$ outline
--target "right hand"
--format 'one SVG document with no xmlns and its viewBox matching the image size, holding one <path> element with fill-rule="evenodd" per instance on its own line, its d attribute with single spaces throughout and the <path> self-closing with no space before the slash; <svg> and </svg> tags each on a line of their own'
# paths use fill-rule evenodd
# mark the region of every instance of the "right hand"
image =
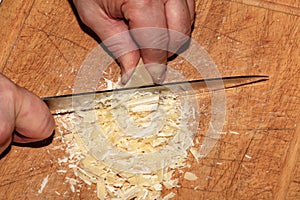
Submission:
<svg viewBox="0 0 300 200">
<path fill-rule="evenodd" d="M 0 74 L 0 154 L 10 145 L 12 141 L 20 143 L 25 143 L 39 141 L 44 139 L 48 137 L 52 134 L 54 127 L 54 120 L 47 107 L 45 103 L 37 96 L 33 94 L 27 90 L 16 85 L 2 74 Z M 18 132 L 20 134 L 13 134 L 14 131 Z"/>
</svg>

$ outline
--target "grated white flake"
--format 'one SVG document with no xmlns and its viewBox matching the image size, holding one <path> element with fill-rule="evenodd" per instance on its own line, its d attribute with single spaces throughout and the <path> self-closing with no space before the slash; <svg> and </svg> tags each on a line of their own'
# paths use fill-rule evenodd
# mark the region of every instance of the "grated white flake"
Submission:
<svg viewBox="0 0 300 200">
<path fill-rule="evenodd" d="M 159 183 L 156 184 L 152 187 L 157 191 L 161 191 L 162 189 L 162 185 Z"/>
<path fill-rule="evenodd" d="M 195 174 L 190 172 L 186 172 L 184 176 L 184 179 L 191 181 L 194 181 L 198 179 L 198 178 Z"/>
<path fill-rule="evenodd" d="M 107 193 L 106 187 L 104 182 L 101 180 L 100 179 L 97 183 L 97 191 L 96 189 L 97 197 L 101 200 L 105 200 Z"/>
<path fill-rule="evenodd" d="M 79 181 L 73 178 L 66 177 L 66 181 L 64 182 L 68 182 L 70 186 L 70 190 L 74 193 L 75 191 L 75 187 Z"/>
<path fill-rule="evenodd" d="M 70 188 L 73 193 L 75 192 L 75 188 L 73 184 L 70 184 Z"/>
<path fill-rule="evenodd" d="M 68 161 L 68 157 L 63 157 L 65 158 L 58 158 L 58 164 L 61 165 L 63 163 L 67 163 Z"/>
<path fill-rule="evenodd" d="M 168 200 L 175 197 L 175 193 L 172 192 L 170 193 L 165 196 L 164 196 L 162 200 Z"/>
<path fill-rule="evenodd" d="M 220 162 L 215 163 L 218 165 L 222 165 L 224 163 Z"/>
<path fill-rule="evenodd" d="M 68 166 L 70 169 L 77 168 L 77 165 L 73 164 L 69 164 Z"/>
<path fill-rule="evenodd" d="M 232 134 L 238 135 L 239 133 L 234 131 L 230 131 L 231 135 Z"/>
<path fill-rule="evenodd" d="M 64 182 L 67 182 L 74 185 L 78 183 L 79 183 L 79 181 L 73 178 L 68 177 L 64 178 L 67 180 Z"/>
<path fill-rule="evenodd" d="M 62 145 L 60 145 L 52 147 L 52 150 L 55 150 L 62 149 Z"/>
<path fill-rule="evenodd" d="M 198 163 L 199 161 L 198 160 L 201 156 L 198 149 L 194 147 L 191 147 L 190 150 L 191 153 L 196 160 Z"/>
<path fill-rule="evenodd" d="M 66 173 L 68 171 L 66 170 L 57 170 L 57 173 Z"/>
<path fill-rule="evenodd" d="M 41 194 L 43 191 L 48 182 L 49 175 L 45 177 L 42 182 L 39 191 L 38 189 L 38 193 Z"/>
<path fill-rule="evenodd" d="M 245 157 L 249 159 L 253 158 L 249 155 L 245 154 Z"/>
<path fill-rule="evenodd" d="M 106 89 L 109 90 L 117 88 L 116 87 L 116 83 L 115 83 L 112 81 L 108 79 L 104 78 L 105 81 L 107 85 Z"/>
<path fill-rule="evenodd" d="M 55 195 L 56 193 L 59 197 L 61 194 L 57 191 L 55 191 Z"/>
</svg>

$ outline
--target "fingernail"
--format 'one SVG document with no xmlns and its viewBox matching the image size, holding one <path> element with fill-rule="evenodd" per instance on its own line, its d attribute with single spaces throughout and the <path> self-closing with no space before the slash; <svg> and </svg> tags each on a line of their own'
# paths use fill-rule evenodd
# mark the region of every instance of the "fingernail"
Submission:
<svg viewBox="0 0 300 200">
<path fill-rule="evenodd" d="M 145 64 L 145 68 L 147 69 L 149 73 L 152 77 L 153 81 L 155 84 L 159 84 L 163 83 L 166 77 L 167 65 L 163 64 L 153 63 L 149 64 Z"/>
<path fill-rule="evenodd" d="M 135 68 L 134 68 L 132 69 L 131 69 L 124 73 L 122 73 L 121 80 L 122 85 L 126 85 L 126 84 L 132 76 L 133 72 L 134 74 Z"/>
</svg>

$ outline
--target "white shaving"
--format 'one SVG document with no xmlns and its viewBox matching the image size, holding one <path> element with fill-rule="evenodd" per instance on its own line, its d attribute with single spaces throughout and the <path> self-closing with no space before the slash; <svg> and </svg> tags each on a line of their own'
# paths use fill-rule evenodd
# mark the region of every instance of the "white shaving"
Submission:
<svg viewBox="0 0 300 200">
<path fill-rule="evenodd" d="M 39 191 L 38 189 L 38 193 L 41 194 L 43 191 L 48 182 L 49 175 L 45 177 L 42 182 Z"/>
</svg>

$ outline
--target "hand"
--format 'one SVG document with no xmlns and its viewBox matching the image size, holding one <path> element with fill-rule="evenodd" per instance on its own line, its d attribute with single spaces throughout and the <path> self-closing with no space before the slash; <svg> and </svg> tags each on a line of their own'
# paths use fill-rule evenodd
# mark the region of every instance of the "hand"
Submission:
<svg viewBox="0 0 300 200">
<path fill-rule="evenodd" d="M 121 67 L 122 77 L 122 83 L 125 84 L 131 76 L 141 56 L 147 68 L 155 83 L 161 83 L 165 77 L 167 57 L 171 55 L 182 45 L 186 42 L 188 37 L 184 38 L 180 38 L 175 34 L 170 34 L 170 30 L 174 30 L 189 36 L 191 33 L 191 26 L 194 20 L 195 8 L 195 0 L 107 0 L 73 0 L 80 16 L 83 22 L 93 30 L 100 38 L 112 53 L 117 57 Z M 115 38 L 111 42 L 108 38 L 129 30 L 141 30 L 123 34 L 119 38 Z M 156 27 L 155 31 L 147 29 L 142 30 L 138 29 L 146 27 Z M 119 53 L 129 49 L 133 50 L 125 54 Z M 173 49 L 168 53 L 168 49 Z M 148 48 L 154 46 L 156 48 Z M 137 47 L 140 46 L 141 50 Z"/>
<path fill-rule="evenodd" d="M 40 98 L 31 93 L 27 90 L 16 85 L 4 76 L 0 74 L 0 154 L 9 146 L 12 141 L 20 143 L 35 142 L 44 139 L 48 137 L 52 134 L 54 127 L 54 121 L 47 107 L 44 103 Z M 15 129 L 19 134 L 12 134 Z"/>
</svg>

